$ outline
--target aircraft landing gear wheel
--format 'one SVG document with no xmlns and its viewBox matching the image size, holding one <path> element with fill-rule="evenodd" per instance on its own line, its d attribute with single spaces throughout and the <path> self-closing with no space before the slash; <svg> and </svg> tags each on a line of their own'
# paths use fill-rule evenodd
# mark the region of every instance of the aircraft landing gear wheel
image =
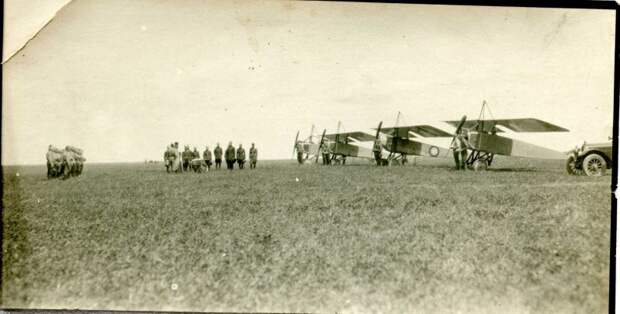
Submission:
<svg viewBox="0 0 620 314">
<path fill-rule="evenodd" d="M 472 170 L 477 171 L 482 171 L 487 169 L 487 163 L 484 161 L 479 160 L 475 160 L 472 165 Z"/>
<path fill-rule="evenodd" d="M 569 156 L 566 162 L 566 171 L 571 175 L 581 175 L 583 174 L 583 170 L 577 168 L 577 163 L 576 158 L 574 155 L 570 155 L 572 156 Z"/>
<path fill-rule="evenodd" d="M 603 157 L 598 154 L 594 153 L 589 155 L 584 159 L 582 166 L 584 171 L 587 176 L 600 176 L 604 175 L 607 167 L 606 162 Z"/>
</svg>

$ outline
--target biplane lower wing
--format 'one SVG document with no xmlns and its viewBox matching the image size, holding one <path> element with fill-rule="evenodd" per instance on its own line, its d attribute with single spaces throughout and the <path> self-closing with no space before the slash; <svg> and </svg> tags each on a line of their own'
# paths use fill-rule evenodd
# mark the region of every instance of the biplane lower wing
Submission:
<svg viewBox="0 0 620 314">
<path fill-rule="evenodd" d="M 524 157 L 547 159 L 565 159 L 565 154 L 554 150 L 517 140 L 497 135 L 482 133 L 471 133 L 469 143 L 476 150 L 493 154 L 509 156 Z"/>
<path fill-rule="evenodd" d="M 347 143 L 349 139 L 352 139 L 359 142 L 370 142 L 374 141 L 375 137 L 366 133 L 357 131 L 358 132 L 348 132 L 329 134 L 325 134 L 324 138 L 331 141 L 343 143 Z"/>
<path fill-rule="evenodd" d="M 390 152 L 408 155 L 414 155 L 432 157 L 445 157 L 449 155 L 449 150 L 444 148 L 408 139 L 397 138 L 393 138 L 387 141 L 385 148 Z"/>
</svg>

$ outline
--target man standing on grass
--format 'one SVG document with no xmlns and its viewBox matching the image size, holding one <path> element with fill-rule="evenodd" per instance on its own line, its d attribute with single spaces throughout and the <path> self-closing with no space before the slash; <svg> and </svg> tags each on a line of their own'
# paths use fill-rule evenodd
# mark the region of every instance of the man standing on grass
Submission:
<svg viewBox="0 0 620 314">
<path fill-rule="evenodd" d="M 323 165 L 329 165 L 330 163 L 330 157 L 329 144 L 324 142 L 323 142 L 320 147 L 319 149 L 320 151 L 321 152 Z"/>
<path fill-rule="evenodd" d="M 463 127 L 457 135 L 456 135 L 455 139 L 452 143 L 451 148 L 453 150 L 453 154 L 456 166 L 456 170 L 465 170 L 467 169 L 466 165 L 466 161 L 468 153 L 467 150 L 468 146 L 468 131 Z"/>
<path fill-rule="evenodd" d="M 217 143 L 215 148 L 214 151 L 215 165 L 216 169 L 220 169 L 221 168 L 222 158 L 223 153 L 219 143 Z"/>
<path fill-rule="evenodd" d="M 236 160 L 235 148 L 233 147 L 232 142 L 229 142 L 229 144 L 225 152 L 225 158 L 227 165 L 227 169 L 232 170 L 234 169 L 234 164 Z"/>
<path fill-rule="evenodd" d="M 198 159 L 200 158 L 200 154 L 196 147 L 194 147 L 192 158 L 193 159 Z"/>
<path fill-rule="evenodd" d="M 373 146 L 373 150 L 374 156 L 376 163 L 377 166 L 380 166 L 382 163 L 382 148 L 381 141 L 380 139 L 376 139 Z"/>
<path fill-rule="evenodd" d="M 254 169 L 256 168 L 257 158 L 257 150 L 254 143 L 252 143 L 249 151 L 250 161 L 250 169 Z"/>
<path fill-rule="evenodd" d="M 174 163 L 177 165 L 174 168 L 175 172 L 179 173 L 182 172 L 183 168 L 182 167 L 182 161 L 181 154 L 179 150 L 179 143 L 177 142 L 174 143 L 174 149 L 175 159 Z"/>
<path fill-rule="evenodd" d="M 298 141 L 296 145 L 297 156 L 297 160 L 300 165 L 303 164 L 304 160 L 303 157 L 304 153 L 304 149 L 301 141 Z"/>
<path fill-rule="evenodd" d="M 172 142 L 170 145 L 166 147 L 166 149 L 164 153 L 164 164 L 167 172 L 169 173 L 171 169 L 171 164 L 169 158 L 170 158 L 170 154 L 172 150 L 173 146 Z M 49 176 L 49 160 L 48 162 L 48 178 Z M 51 149 L 51 144 L 50 147 Z"/>
<path fill-rule="evenodd" d="M 192 156 L 193 154 L 188 145 L 186 145 L 183 152 L 182 153 L 182 163 L 183 171 L 188 171 L 189 169 L 191 159 L 192 161 Z"/>
<path fill-rule="evenodd" d="M 203 158 L 207 168 L 207 171 L 210 171 L 210 168 L 212 164 L 212 154 L 207 145 L 206 148 L 204 152 L 203 153 Z"/>
<path fill-rule="evenodd" d="M 239 148 L 238 146 L 236 157 L 237 155 L 237 162 L 239 166 L 239 169 L 244 169 L 244 164 L 246 160 L 246 154 L 244 149 L 242 146 L 242 144 L 239 144 Z"/>
</svg>

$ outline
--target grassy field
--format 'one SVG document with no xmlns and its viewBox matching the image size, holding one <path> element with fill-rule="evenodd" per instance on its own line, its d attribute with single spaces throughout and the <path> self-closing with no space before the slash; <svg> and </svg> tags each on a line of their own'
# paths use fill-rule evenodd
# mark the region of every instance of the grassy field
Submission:
<svg viewBox="0 0 620 314">
<path fill-rule="evenodd" d="M 162 164 L 87 164 L 81 177 L 68 180 L 46 180 L 43 166 L 5 167 L 3 181 L 4 222 L 2 307 L 219 311 L 424 312 L 521 313 L 600 313 L 607 312 L 610 232 L 610 176 L 592 178 L 565 175 L 562 162 L 552 162 L 498 159 L 494 170 L 481 173 L 453 171 L 448 161 L 417 160 L 416 166 L 378 168 L 365 164 L 325 167 L 310 165 L 298 166 L 291 162 L 261 162 L 258 170 L 222 171 L 199 174 L 166 174 Z"/>
</svg>

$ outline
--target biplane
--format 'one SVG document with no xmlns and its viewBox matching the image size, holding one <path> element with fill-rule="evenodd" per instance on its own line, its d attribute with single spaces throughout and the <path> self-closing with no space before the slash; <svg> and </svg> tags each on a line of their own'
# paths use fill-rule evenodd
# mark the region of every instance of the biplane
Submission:
<svg viewBox="0 0 620 314">
<path fill-rule="evenodd" d="M 358 145 L 358 142 L 370 142 L 374 140 L 372 135 L 359 131 L 353 132 L 345 132 L 329 134 L 325 134 L 325 130 L 318 147 L 323 147 L 324 154 L 323 158 L 328 158 L 331 160 L 327 163 L 346 164 L 346 157 L 354 157 L 374 160 L 373 152 L 371 149 L 364 147 Z M 318 155 L 315 160 L 318 162 Z"/>
<path fill-rule="evenodd" d="M 404 164 L 407 162 L 407 155 L 425 156 L 432 157 L 446 157 L 449 153 L 448 149 L 418 141 L 416 138 L 449 138 L 454 135 L 430 125 L 415 125 L 405 126 L 383 127 L 381 121 L 376 129 L 375 146 L 379 145 L 389 152 L 388 161 L 392 163 L 397 162 Z"/>
<path fill-rule="evenodd" d="M 465 133 L 465 144 L 468 153 L 465 163 L 468 168 L 475 170 L 484 170 L 491 165 L 495 155 L 511 156 L 548 159 L 565 159 L 564 153 L 500 135 L 497 133 L 505 133 L 504 129 L 516 132 L 568 132 L 569 130 L 542 120 L 531 118 L 503 119 L 484 119 L 485 109 L 489 110 L 484 100 L 479 118 L 472 120 L 467 120 L 467 116 L 463 116 L 460 120 L 444 121 L 456 128 L 452 142 L 459 140 L 458 134 Z"/>
<path fill-rule="evenodd" d="M 314 133 L 315 126 L 313 124 L 309 136 L 305 138 L 299 139 L 300 131 L 297 132 L 293 146 L 293 158 L 296 152 L 301 151 L 302 155 L 302 162 L 315 157 L 315 154 L 317 154 L 319 149 L 319 145 L 316 141 L 317 137 Z"/>
</svg>

